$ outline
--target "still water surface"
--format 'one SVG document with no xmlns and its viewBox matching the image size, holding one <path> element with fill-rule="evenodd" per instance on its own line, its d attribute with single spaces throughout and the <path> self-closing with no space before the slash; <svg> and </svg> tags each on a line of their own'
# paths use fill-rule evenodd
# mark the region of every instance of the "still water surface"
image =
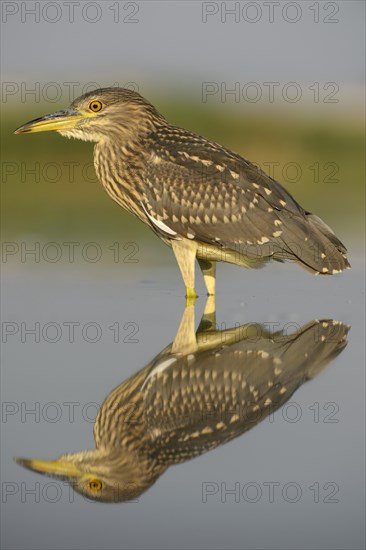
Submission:
<svg viewBox="0 0 366 550">
<path fill-rule="evenodd" d="M 3 406 L 2 426 L 3 548 L 107 548 L 337 548 L 363 549 L 364 479 L 364 266 L 355 258 L 352 270 L 338 277 L 313 277 L 292 265 L 273 265 L 256 273 L 225 265 L 218 268 L 217 331 L 249 323 L 259 323 L 273 330 L 300 333 L 300 327 L 316 319 L 337 320 L 351 326 L 347 347 L 317 376 L 299 387 L 281 408 L 228 443 L 194 459 L 168 468 L 148 490 L 130 502 L 109 504 L 93 502 L 72 491 L 68 485 L 24 469 L 14 463 L 13 456 L 52 459 L 64 453 L 94 448 L 93 425 L 97 409 L 116 386 L 142 369 L 176 338 L 185 307 L 182 282 L 175 266 L 154 267 L 150 265 L 106 266 L 7 265 L 4 274 L 3 322 L 8 333 L 3 348 L 2 392 Z M 204 287 L 200 280 L 194 320 L 197 329 L 205 304 Z M 232 358 L 226 361 L 226 368 L 238 369 Z M 36 335 L 26 331 L 36 328 Z"/>
</svg>

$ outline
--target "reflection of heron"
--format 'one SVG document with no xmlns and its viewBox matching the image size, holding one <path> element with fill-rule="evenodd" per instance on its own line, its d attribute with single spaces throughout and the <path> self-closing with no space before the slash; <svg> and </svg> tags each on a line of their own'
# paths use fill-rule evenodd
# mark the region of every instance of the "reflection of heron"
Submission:
<svg viewBox="0 0 366 550">
<path fill-rule="evenodd" d="M 204 316 L 196 335 L 194 331 L 194 307 L 190 306 L 186 309 L 174 342 L 166 348 L 147 366 L 125 381 L 109 394 L 99 411 L 94 427 L 96 449 L 63 455 L 55 461 L 17 459 L 18 463 L 32 470 L 66 480 L 71 483 L 74 489 L 93 499 L 108 502 L 125 501 L 136 497 L 149 488 L 168 467 L 200 455 L 238 436 L 255 425 L 287 401 L 301 384 L 317 375 L 320 370 L 345 347 L 348 327 L 339 322 L 328 320 L 310 322 L 291 335 L 269 332 L 261 325 L 244 325 L 220 331 L 214 328 L 214 313 Z"/>
<path fill-rule="evenodd" d="M 215 292 L 215 267 L 217 261 L 224 261 L 247 267 L 260 267 L 271 258 L 281 261 L 288 257 L 316 274 L 334 274 L 349 266 L 346 256 L 346 249 L 333 232 L 321 219 L 302 208 L 282 186 L 247 160 L 217 144 L 186 130 L 173 126 L 136 92 L 119 88 L 107 88 L 88 93 L 75 100 L 69 108 L 32 121 L 17 129 L 15 133 L 24 133 L 55 130 L 68 137 L 97 142 L 94 152 L 95 165 L 98 176 L 109 195 L 118 203 L 151 227 L 162 240 L 172 246 L 184 280 L 188 297 L 194 297 L 195 258 L 198 257 L 209 295 Z"/>
</svg>

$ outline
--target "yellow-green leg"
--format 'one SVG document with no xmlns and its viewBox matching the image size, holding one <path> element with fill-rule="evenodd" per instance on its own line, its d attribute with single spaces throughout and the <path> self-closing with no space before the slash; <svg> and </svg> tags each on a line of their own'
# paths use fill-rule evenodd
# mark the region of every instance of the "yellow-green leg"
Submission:
<svg viewBox="0 0 366 550">
<path fill-rule="evenodd" d="M 208 295 L 215 295 L 216 277 L 216 262 L 212 262 L 207 260 L 198 259 L 199 264 L 202 271 Z"/>
<path fill-rule="evenodd" d="M 215 295 L 209 295 L 206 302 L 204 310 L 197 332 L 205 331 L 205 333 L 209 331 L 216 331 L 216 310 Z"/>
<path fill-rule="evenodd" d="M 185 307 L 185 309 L 180 325 L 173 343 L 171 349 L 171 353 L 179 353 L 184 354 L 195 353 L 198 348 L 196 337 L 195 328 L 195 307 L 193 302 Z"/>
<path fill-rule="evenodd" d="M 196 242 L 188 239 L 184 239 L 180 240 L 172 240 L 172 247 L 181 272 L 185 284 L 186 290 L 187 306 L 189 302 L 194 301 L 197 297 L 195 290 L 195 264 L 196 254 L 198 246 Z"/>
</svg>

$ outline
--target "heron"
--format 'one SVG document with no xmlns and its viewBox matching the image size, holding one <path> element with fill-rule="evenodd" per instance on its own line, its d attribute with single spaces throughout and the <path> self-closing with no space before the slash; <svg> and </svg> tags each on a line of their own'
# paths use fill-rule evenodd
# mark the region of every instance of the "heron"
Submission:
<svg viewBox="0 0 366 550">
<path fill-rule="evenodd" d="M 33 120 L 19 127 L 14 133 L 21 134 L 55 130 L 65 137 L 94 142 L 94 164 L 99 180 L 112 199 L 151 228 L 173 250 L 183 278 L 188 299 L 195 299 L 195 263 L 196 257 L 202 271 L 208 294 L 215 295 L 216 263 L 222 261 L 245 267 L 260 268 L 271 259 L 279 261 L 292 260 L 314 274 L 329 275 L 338 273 L 350 267 L 346 254 L 347 250 L 328 225 L 317 216 L 304 209 L 283 186 L 250 161 L 226 148 L 195 133 L 173 125 L 148 101 L 138 93 L 126 88 L 111 87 L 91 91 L 75 99 L 69 108 Z"/>
</svg>

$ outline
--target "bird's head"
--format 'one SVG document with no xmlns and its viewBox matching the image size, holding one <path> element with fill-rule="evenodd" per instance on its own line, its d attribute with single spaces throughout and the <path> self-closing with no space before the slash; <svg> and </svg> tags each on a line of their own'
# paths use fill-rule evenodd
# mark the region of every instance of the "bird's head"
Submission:
<svg viewBox="0 0 366 550">
<path fill-rule="evenodd" d="M 88 499 L 104 502 L 117 502 L 130 501 L 135 499 L 155 482 L 161 472 L 154 474 L 150 472 L 134 457 L 120 453 L 112 455 L 96 450 L 92 450 L 63 455 L 55 460 L 47 460 L 16 458 L 15 460 L 19 465 L 36 472 L 69 483 L 74 490 Z"/>
<path fill-rule="evenodd" d="M 164 120 L 154 107 L 138 93 L 128 89 L 111 87 L 97 90 L 87 93 L 74 100 L 72 104 L 66 109 L 49 114 L 26 123 L 15 130 L 15 134 L 19 134 L 50 131 L 57 131 L 62 135 L 88 141 L 98 142 L 116 135 L 120 137 L 124 134 L 131 136 L 149 130 L 158 122 Z"/>
</svg>

